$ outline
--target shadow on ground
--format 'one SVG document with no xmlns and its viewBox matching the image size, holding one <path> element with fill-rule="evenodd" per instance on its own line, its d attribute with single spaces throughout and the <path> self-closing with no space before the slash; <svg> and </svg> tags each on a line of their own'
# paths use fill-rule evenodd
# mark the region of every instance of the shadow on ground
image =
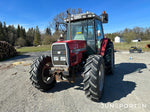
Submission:
<svg viewBox="0 0 150 112">
<path fill-rule="evenodd" d="M 116 64 L 115 67 L 115 71 L 114 75 L 107 75 L 105 78 L 105 84 L 103 98 L 102 96 L 101 102 L 105 103 L 109 102 L 113 102 L 114 101 L 119 100 L 124 97 L 125 97 L 129 94 L 135 89 L 136 85 L 136 83 L 131 81 L 123 81 L 124 75 L 131 75 L 129 74 L 134 72 L 141 73 L 142 73 L 142 69 L 147 68 L 145 64 L 141 63 L 119 63 L 121 64 Z"/>
<path fill-rule="evenodd" d="M 65 90 L 70 88 L 76 86 L 75 89 L 78 90 L 83 90 L 83 83 L 82 85 L 83 78 L 82 77 L 78 77 L 78 79 L 77 77 L 75 83 L 64 82 L 60 82 L 56 83 L 55 87 L 48 91 L 48 93 L 53 93 Z"/>
<path fill-rule="evenodd" d="M 46 51 L 44 52 L 33 52 L 21 54 L 17 56 L 7 59 L 6 59 L 0 62 L 6 62 L 13 61 L 26 60 L 34 60 L 43 55 L 50 55 L 50 51 Z"/>
<path fill-rule="evenodd" d="M 114 75 L 106 75 L 105 78 L 105 83 L 104 92 L 101 100 L 99 101 L 105 103 L 109 102 L 113 102 L 114 101 L 119 100 L 124 97 L 125 97 L 129 94 L 135 89 L 136 85 L 136 83 L 131 81 L 123 81 L 124 75 L 131 75 L 129 74 L 134 72 L 141 73 L 142 73 L 142 69 L 147 68 L 145 64 L 141 63 L 120 63 L 115 65 L 115 71 Z M 66 82 L 60 82 L 56 84 L 56 86 L 49 91 L 48 92 L 48 93 L 52 93 L 62 91 L 72 87 L 76 86 L 75 89 L 78 90 L 83 90 L 83 82 L 82 84 L 83 79 L 81 77 L 77 77 L 79 78 L 76 78 L 76 82 L 73 84 Z"/>
<path fill-rule="evenodd" d="M 0 61 L 1 62 L 6 62 L 19 60 L 21 59 L 22 60 L 26 58 L 30 57 L 30 55 L 20 55 L 6 59 Z"/>
<path fill-rule="evenodd" d="M 8 59 L 7 61 L 13 60 L 17 60 L 27 58 L 31 56 L 29 55 L 18 55 L 18 56 Z"/>
</svg>

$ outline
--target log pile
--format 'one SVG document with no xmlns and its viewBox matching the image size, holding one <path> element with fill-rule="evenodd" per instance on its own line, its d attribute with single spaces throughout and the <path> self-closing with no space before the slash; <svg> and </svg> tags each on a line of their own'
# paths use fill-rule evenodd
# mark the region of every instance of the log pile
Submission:
<svg viewBox="0 0 150 112">
<path fill-rule="evenodd" d="M 17 55 L 17 53 L 15 49 L 12 45 L 7 42 L 3 41 L 0 41 L 0 60 L 1 60 L 5 59 L 10 58 Z"/>
</svg>

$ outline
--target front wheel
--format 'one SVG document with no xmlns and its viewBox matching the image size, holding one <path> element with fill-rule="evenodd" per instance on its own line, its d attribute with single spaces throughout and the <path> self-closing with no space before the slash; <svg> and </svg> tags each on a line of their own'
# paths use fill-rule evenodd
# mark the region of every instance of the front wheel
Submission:
<svg viewBox="0 0 150 112">
<path fill-rule="evenodd" d="M 56 82 L 55 78 L 53 74 L 51 74 L 51 69 L 52 65 L 51 58 L 50 56 L 42 56 L 40 57 L 35 61 L 34 62 L 31 66 L 30 74 L 30 78 L 34 87 L 42 91 L 46 91 L 53 87 L 54 86 Z"/>
<path fill-rule="evenodd" d="M 89 98 L 94 101 L 99 101 L 102 96 L 104 85 L 105 70 L 103 58 L 99 55 L 93 55 L 91 56 L 87 59 L 87 63 L 85 64 L 84 79 L 83 81 L 84 85 L 85 95 Z"/>
</svg>

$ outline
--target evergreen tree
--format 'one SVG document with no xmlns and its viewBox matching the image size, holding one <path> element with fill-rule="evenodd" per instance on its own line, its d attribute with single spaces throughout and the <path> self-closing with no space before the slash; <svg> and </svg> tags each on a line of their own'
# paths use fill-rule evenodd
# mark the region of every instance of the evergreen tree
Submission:
<svg viewBox="0 0 150 112">
<path fill-rule="evenodd" d="M 17 40 L 17 31 L 13 25 L 11 26 L 10 24 L 8 27 L 8 42 L 13 45 L 14 45 L 16 40 Z"/>
<path fill-rule="evenodd" d="M 40 33 L 38 26 L 36 26 L 34 37 L 33 45 L 37 45 L 36 46 L 41 44 Z"/>
<path fill-rule="evenodd" d="M 19 39 L 20 35 L 20 25 L 18 25 L 17 30 L 17 36 Z"/>
<path fill-rule="evenodd" d="M 6 25 L 6 23 L 4 21 L 3 32 L 4 40 L 8 42 L 8 31 Z"/>
<path fill-rule="evenodd" d="M 25 29 L 21 26 L 20 30 L 19 31 L 19 36 L 23 38 L 24 40 L 26 38 L 26 34 Z"/>
<path fill-rule="evenodd" d="M 46 28 L 46 35 L 50 35 L 51 37 L 51 29 L 50 28 Z"/>
<path fill-rule="evenodd" d="M 29 46 L 33 45 L 34 35 L 34 29 L 33 28 L 29 28 L 26 34 L 27 45 Z"/>
<path fill-rule="evenodd" d="M 2 22 L 0 22 L 0 41 L 4 41 L 3 29 Z"/>
</svg>

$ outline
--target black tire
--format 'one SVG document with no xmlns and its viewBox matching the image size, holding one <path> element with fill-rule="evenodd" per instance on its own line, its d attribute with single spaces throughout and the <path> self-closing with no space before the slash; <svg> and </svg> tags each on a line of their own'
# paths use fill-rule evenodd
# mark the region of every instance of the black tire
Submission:
<svg viewBox="0 0 150 112">
<path fill-rule="evenodd" d="M 46 91 L 50 89 L 54 86 L 56 82 L 55 78 L 50 72 L 50 68 L 52 67 L 51 58 L 50 56 L 42 56 L 40 57 L 36 60 L 35 60 L 31 66 L 30 74 L 30 78 L 32 82 L 32 85 L 36 88 L 42 91 Z"/>
<path fill-rule="evenodd" d="M 140 53 L 143 51 L 140 49 L 138 49 L 137 52 Z"/>
<path fill-rule="evenodd" d="M 134 53 L 134 49 L 129 49 L 130 54 L 131 53 Z"/>
<path fill-rule="evenodd" d="M 114 72 L 114 63 L 115 59 L 114 54 L 114 46 L 112 42 L 110 41 L 108 41 L 105 51 L 104 58 L 103 56 L 105 65 L 105 70 L 106 74 L 113 74 Z"/>
<path fill-rule="evenodd" d="M 104 64 L 103 58 L 99 55 L 91 55 L 87 60 L 85 65 L 85 69 L 83 75 L 84 73 L 84 78 L 83 82 L 84 84 L 85 95 L 89 98 L 94 101 L 99 101 L 102 96 L 104 85 L 104 77 L 105 73 Z"/>
</svg>

